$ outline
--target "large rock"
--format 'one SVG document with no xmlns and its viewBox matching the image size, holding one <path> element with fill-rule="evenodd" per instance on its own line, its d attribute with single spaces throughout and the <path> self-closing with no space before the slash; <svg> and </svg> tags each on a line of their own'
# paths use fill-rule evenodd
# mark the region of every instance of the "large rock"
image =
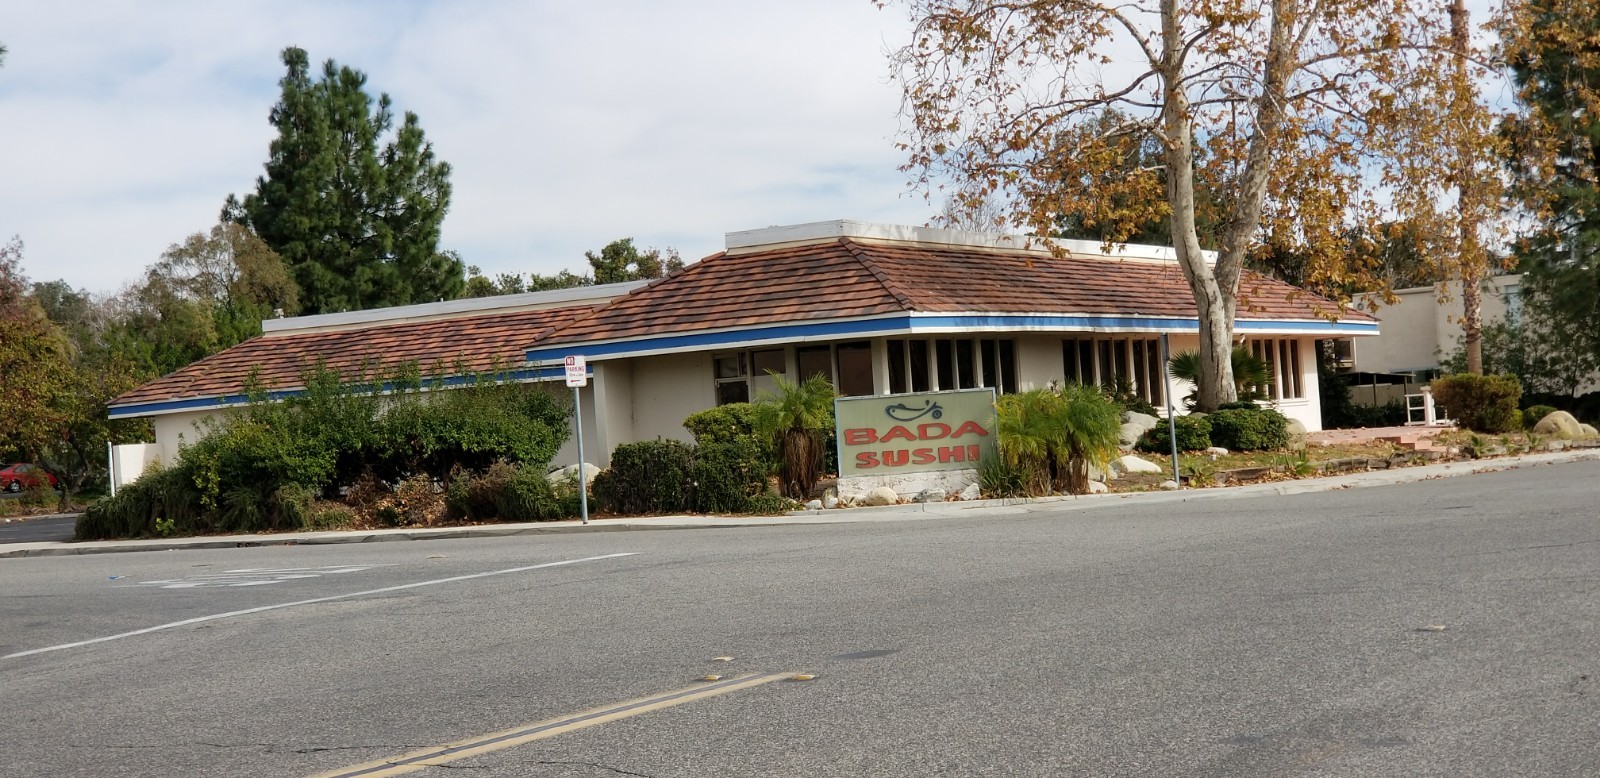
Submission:
<svg viewBox="0 0 1600 778">
<path fill-rule="evenodd" d="M 1089 485 L 1089 494 L 1096 494 L 1107 493 L 1109 490 L 1107 485 L 1101 482 L 1095 481 L 1091 481 Z"/>
<path fill-rule="evenodd" d="M 1111 471 L 1119 473 L 1127 474 L 1146 473 L 1154 473 L 1158 474 L 1164 472 L 1164 468 L 1148 461 L 1132 455 L 1127 455 L 1114 460 L 1111 464 Z"/>
<path fill-rule="evenodd" d="M 1088 478 L 1092 482 L 1104 482 L 1115 479 L 1116 475 L 1113 469 L 1108 465 L 1106 471 L 1102 471 L 1097 465 L 1092 462 L 1087 462 L 1086 466 Z"/>
<path fill-rule="evenodd" d="M 1588 424 L 1580 424 L 1580 435 L 1585 438 L 1589 438 L 1600 437 L 1600 431 Z"/>
<path fill-rule="evenodd" d="M 1176 490 L 1181 488 L 1177 482 L 1169 479 L 1160 484 L 1160 488 L 1164 490 Z"/>
<path fill-rule="evenodd" d="M 974 482 L 965 487 L 959 494 L 959 498 L 965 501 L 976 500 L 981 497 L 981 489 L 979 483 Z"/>
<path fill-rule="evenodd" d="M 1533 428 L 1533 433 L 1553 436 L 1561 439 L 1568 440 L 1582 436 L 1582 425 L 1570 413 L 1563 411 L 1554 411 L 1537 422 Z"/>
<path fill-rule="evenodd" d="M 948 498 L 948 493 L 942 489 L 933 488 L 920 491 L 912 500 L 917 503 L 940 502 L 945 502 Z"/>
<path fill-rule="evenodd" d="M 558 485 L 566 483 L 576 483 L 579 465 L 573 465 L 556 469 L 547 474 L 547 478 L 552 485 Z M 601 470 L 598 466 L 588 463 L 583 463 L 582 467 L 584 475 L 585 485 L 590 485 Z"/>
<path fill-rule="evenodd" d="M 823 509 L 823 502 L 820 500 L 811 500 L 806 502 L 804 508 L 808 511 L 819 511 Z"/>
<path fill-rule="evenodd" d="M 1119 435 L 1119 444 L 1125 450 L 1130 450 L 1143 434 L 1150 427 L 1144 427 L 1136 423 L 1129 422 L 1121 425 Z"/>
<path fill-rule="evenodd" d="M 899 496 L 893 489 L 886 487 L 877 487 L 868 492 L 862 500 L 862 504 L 866 506 L 882 506 L 899 504 Z"/>
<path fill-rule="evenodd" d="M 1157 417 L 1146 414 L 1130 411 L 1126 411 L 1123 416 L 1123 420 L 1125 424 L 1137 425 L 1142 432 L 1155 427 L 1161 421 Z"/>
</svg>

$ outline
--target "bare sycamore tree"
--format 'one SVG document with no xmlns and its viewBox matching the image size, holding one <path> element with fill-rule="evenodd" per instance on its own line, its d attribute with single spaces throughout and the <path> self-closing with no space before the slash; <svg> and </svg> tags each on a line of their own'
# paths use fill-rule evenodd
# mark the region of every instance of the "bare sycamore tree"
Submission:
<svg viewBox="0 0 1600 778">
<path fill-rule="evenodd" d="M 903 0 L 915 27 L 911 43 L 891 55 L 908 122 L 902 140 L 913 185 L 931 191 L 949 182 L 974 202 L 997 194 L 1013 205 L 1012 224 L 1036 235 L 1050 235 L 1068 218 L 1118 242 L 1155 217 L 1168 219 L 1176 255 L 1198 306 L 1201 364 L 1198 407 L 1208 410 L 1237 397 L 1229 360 L 1243 264 L 1263 246 L 1292 247 L 1306 264 L 1304 277 L 1319 289 L 1379 287 L 1374 257 L 1352 256 L 1350 234 L 1417 213 L 1424 224 L 1437 225 L 1463 142 L 1477 148 L 1487 141 L 1457 137 L 1462 133 L 1487 132 L 1489 123 L 1451 121 L 1451 113 L 1469 110 L 1451 97 L 1455 68 L 1446 7 L 1395 0 L 1170 0 L 995 2 L 991 0 Z M 1129 165 L 1130 151 L 1154 141 L 1158 165 Z M 1203 241 L 1216 247 L 1214 264 L 1202 250 Z"/>
</svg>

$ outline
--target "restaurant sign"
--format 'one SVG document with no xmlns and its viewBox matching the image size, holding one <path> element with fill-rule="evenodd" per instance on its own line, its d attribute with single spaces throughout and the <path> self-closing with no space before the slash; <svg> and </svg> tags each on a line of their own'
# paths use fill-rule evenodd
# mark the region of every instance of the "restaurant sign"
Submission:
<svg viewBox="0 0 1600 778">
<path fill-rule="evenodd" d="M 880 475 L 967 469 L 977 469 L 980 458 L 992 456 L 995 450 L 995 390 L 989 388 L 880 396 L 842 397 L 835 400 L 840 476 Z"/>
</svg>

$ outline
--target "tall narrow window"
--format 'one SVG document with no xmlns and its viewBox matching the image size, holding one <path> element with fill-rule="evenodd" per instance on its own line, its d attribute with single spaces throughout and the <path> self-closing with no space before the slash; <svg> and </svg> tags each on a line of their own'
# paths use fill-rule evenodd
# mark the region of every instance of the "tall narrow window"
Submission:
<svg viewBox="0 0 1600 778">
<path fill-rule="evenodd" d="M 971 340 L 962 339 L 954 342 L 955 352 L 957 385 L 950 388 L 973 388 L 978 384 L 974 367 L 974 359 L 973 344 Z"/>
<path fill-rule="evenodd" d="M 836 348 L 838 382 L 835 387 L 842 396 L 863 396 L 875 394 L 871 348 L 868 342 L 840 343 Z"/>
<path fill-rule="evenodd" d="M 934 344 L 937 367 L 936 372 L 938 379 L 937 390 L 950 390 L 958 388 L 955 381 L 954 354 L 952 341 L 947 339 L 938 339 Z"/>
<path fill-rule="evenodd" d="M 914 340 L 909 342 L 909 360 L 911 380 L 911 391 L 916 392 L 930 391 L 929 361 L 929 345 L 927 340 Z"/>
<path fill-rule="evenodd" d="M 907 349 L 905 341 L 897 340 L 889 340 L 887 344 L 887 354 L 890 384 L 890 392 L 897 394 L 906 392 L 908 385 Z"/>
<path fill-rule="evenodd" d="M 799 372 L 798 379 L 802 381 L 818 375 L 831 382 L 834 380 L 832 365 L 831 347 L 827 345 L 819 346 L 802 346 L 796 349 L 797 367 Z"/>
</svg>

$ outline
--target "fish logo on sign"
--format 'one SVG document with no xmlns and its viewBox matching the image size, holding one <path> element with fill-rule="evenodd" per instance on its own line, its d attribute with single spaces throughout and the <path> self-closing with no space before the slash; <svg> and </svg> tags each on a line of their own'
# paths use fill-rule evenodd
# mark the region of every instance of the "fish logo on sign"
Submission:
<svg viewBox="0 0 1600 778">
<path fill-rule="evenodd" d="M 931 400 L 926 400 L 924 406 L 920 409 L 904 404 L 896 404 L 885 407 L 885 414 L 894 420 L 905 422 L 913 421 L 924 416 L 929 416 L 933 419 L 940 419 L 943 415 L 943 410 L 939 404 Z"/>
</svg>

